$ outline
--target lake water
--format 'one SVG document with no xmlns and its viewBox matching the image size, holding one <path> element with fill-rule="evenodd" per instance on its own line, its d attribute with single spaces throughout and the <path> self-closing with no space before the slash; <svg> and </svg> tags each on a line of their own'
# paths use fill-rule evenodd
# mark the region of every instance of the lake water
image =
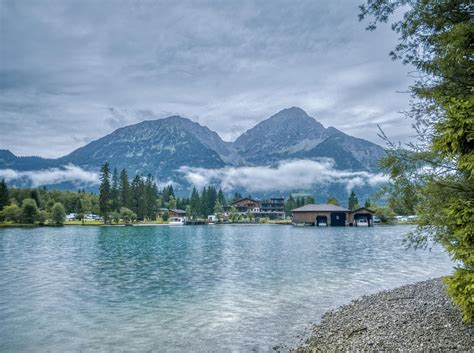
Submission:
<svg viewBox="0 0 474 353">
<path fill-rule="evenodd" d="M 214 226 L 96 227 L 71 226 L 60 228 L 0 229 L 0 351 L 30 352 L 49 351 L 61 352 L 70 351 L 271 351 L 273 346 L 281 344 L 294 345 L 310 323 L 317 321 L 324 312 L 359 296 L 450 273 L 453 266 L 446 254 L 437 246 L 430 251 L 406 251 L 402 243 L 403 234 L 411 228 L 404 226 L 365 228 L 326 228 L 259 225 Z"/>
</svg>

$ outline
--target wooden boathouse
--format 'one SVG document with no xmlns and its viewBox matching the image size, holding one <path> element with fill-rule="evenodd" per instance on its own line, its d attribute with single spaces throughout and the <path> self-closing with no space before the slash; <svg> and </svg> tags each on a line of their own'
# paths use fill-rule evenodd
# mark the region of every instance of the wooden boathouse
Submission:
<svg viewBox="0 0 474 353">
<path fill-rule="evenodd" d="M 372 210 L 363 207 L 353 211 L 347 209 L 333 204 L 309 204 L 293 210 L 292 211 L 292 221 L 294 225 L 332 226 L 373 226 L 373 217 L 374 213 Z"/>
</svg>

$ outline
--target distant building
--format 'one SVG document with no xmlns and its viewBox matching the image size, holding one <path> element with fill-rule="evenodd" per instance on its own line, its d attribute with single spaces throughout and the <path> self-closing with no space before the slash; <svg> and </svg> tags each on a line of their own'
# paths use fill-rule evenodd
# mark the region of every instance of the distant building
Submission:
<svg viewBox="0 0 474 353">
<path fill-rule="evenodd" d="M 373 218 L 374 212 L 371 210 L 365 207 L 352 211 L 342 207 L 330 204 L 309 204 L 302 207 L 292 210 L 293 224 L 298 225 L 302 224 L 320 226 L 373 226 Z"/>
<path fill-rule="evenodd" d="M 260 216 L 274 220 L 277 219 L 285 219 L 285 201 L 284 197 L 277 197 L 275 198 L 269 198 L 271 199 L 261 201 Z"/>
<path fill-rule="evenodd" d="M 249 211 L 253 213 L 257 213 L 260 212 L 260 201 L 249 197 L 239 199 L 235 200 L 232 204 L 232 206 L 236 208 L 239 213 L 243 214 L 248 212 Z"/>
<path fill-rule="evenodd" d="M 66 215 L 65 219 L 67 220 L 65 221 L 72 221 L 76 220 L 77 215 L 75 213 L 71 213 L 67 215 Z"/>
<path fill-rule="evenodd" d="M 243 215 L 249 212 L 253 214 L 256 219 L 261 218 L 268 218 L 273 220 L 285 218 L 284 207 L 284 203 L 285 199 L 283 197 L 271 198 L 270 199 L 261 201 L 250 197 L 246 197 L 234 201 L 231 205 L 237 209 L 238 213 Z"/>
<path fill-rule="evenodd" d="M 186 211 L 179 209 L 170 209 L 169 212 L 169 217 L 172 218 L 185 218 L 186 216 Z"/>
</svg>

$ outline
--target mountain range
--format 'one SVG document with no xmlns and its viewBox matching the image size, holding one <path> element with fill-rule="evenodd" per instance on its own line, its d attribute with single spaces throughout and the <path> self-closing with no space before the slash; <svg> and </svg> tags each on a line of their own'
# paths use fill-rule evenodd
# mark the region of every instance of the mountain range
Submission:
<svg viewBox="0 0 474 353">
<path fill-rule="evenodd" d="M 226 167 L 275 166 L 286 160 L 309 160 L 314 161 L 331 160 L 335 169 L 353 171 L 378 172 L 378 161 L 385 153 L 383 148 L 371 142 L 350 136 L 333 127 L 326 128 L 300 108 L 292 107 L 281 111 L 258 124 L 244 133 L 233 142 L 224 142 L 217 133 L 204 126 L 180 116 L 173 116 L 156 120 L 149 120 L 120 128 L 111 133 L 80 148 L 65 156 L 55 159 L 46 159 L 38 157 L 19 157 L 7 150 L 0 150 L 0 169 L 11 169 L 17 171 L 31 171 L 52 168 L 60 168 L 72 164 L 87 170 L 96 170 L 106 162 L 118 169 L 126 168 L 130 175 L 151 173 L 160 181 L 172 180 L 184 189 L 189 188 L 189 183 L 179 170 L 181 167 L 192 168 L 217 169 Z"/>
</svg>

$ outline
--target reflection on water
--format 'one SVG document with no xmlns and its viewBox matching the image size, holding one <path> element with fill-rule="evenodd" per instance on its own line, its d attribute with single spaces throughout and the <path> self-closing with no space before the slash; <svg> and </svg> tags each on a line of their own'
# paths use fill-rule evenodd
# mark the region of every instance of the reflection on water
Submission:
<svg viewBox="0 0 474 353">
<path fill-rule="evenodd" d="M 68 351 L 108 350 L 133 351 L 156 350 L 180 351 L 267 350 L 279 343 L 293 344 L 309 323 L 319 318 L 326 311 L 361 295 L 450 273 L 452 266 L 447 255 L 436 246 L 430 251 L 405 251 L 401 240 L 408 227 L 342 228 L 295 228 L 288 226 L 228 226 L 147 227 L 74 227 L 0 230 L 0 351 Z"/>
</svg>

